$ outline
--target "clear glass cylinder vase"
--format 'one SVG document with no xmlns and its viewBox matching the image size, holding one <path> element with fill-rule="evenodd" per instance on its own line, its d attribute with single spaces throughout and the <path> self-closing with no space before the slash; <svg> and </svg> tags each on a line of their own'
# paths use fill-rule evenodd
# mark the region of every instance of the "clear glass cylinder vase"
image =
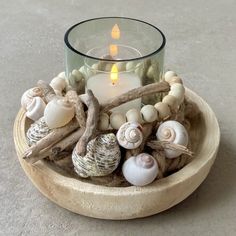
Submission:
<svg viewBox="0 0 236 236">
<path fill-rule="evenodd" d="M 120 17 L 104 17 L 89 20 L 78 23 L 67 30 L 64 38 L 65 42 L 66 61 L 66 77 L 68 78 L 70 85 L 76 89 L 78 93 L 82 93 L 87 89 L 91 89 L 101 104 L 112 98 L 135 88 L 162 80 L 163 70 L 164 54 L 165 42 L 166 42 L 164 34 L 156 27 L 146 22 L 135 19 Z M 131 108 L 140 108 L 142 104 L 155 104 L 161 97 L 157 94 L 138 99 L 116 108 L 125 112 Z"/>
</svg>

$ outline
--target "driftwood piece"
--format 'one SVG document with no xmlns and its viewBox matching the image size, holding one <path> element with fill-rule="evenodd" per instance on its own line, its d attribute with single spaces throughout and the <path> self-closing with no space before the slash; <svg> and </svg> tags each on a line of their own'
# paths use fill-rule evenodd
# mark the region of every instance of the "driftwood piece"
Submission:
<svg viewBox="0 0 236 236">
<path fill-rule="evenodd" d="M 37 86 L 41 88 L 42 88 L 44 96 L 45 99 L 47 103 L 51 101 L 56 95 L 52 87 L 46 82 L 42 80 L 40 80 L 37 82 Z"/>
<path fill-rule="evenodd" d="M 135 156 L 143 152 L 145 146 L 148 139 L 152 132 L 154 125 L 154 123 L 146 123 L 148 124 L 144 124 L 143 127 L 142 131 L 143 135 L 143 140 L 140 146 L 137 148 L 129 150 L 126 150 L 125 159 L 127 159 L 131 157 L 131 156 Z"/>
<path fill-rule="evenodd" d="M 193 156 L 193 152 L 188 149 L 188 148 L 182 145 L 173 143 L 174 142 L 164 141 L 151 141 L 147 143 L 147 147 L 148 146 L 153 149 L 156 150 L 163 150 L 164 148 L 174 150 L 181 151 L 182 153 L 192 157 Z"/>
<path fill-rule="evenodd" d="M 34 145 L 32 146 L 28 149 L 26 151 L 23 155 L 23 159 L 31 163 L 35 163 L 34 159 L 37 159 L 37 154 L 38 156 L 39 152 L 46 148 L 52 147 L 53 145 L 64 138 L 69 134 L 79 127 L 78 123 L 77 121 L 73 119 L 69 124 L 60 128 L 55 129 L 46 136 L 40 140 Z"/>
<path fill-rule="evenodd" d="M 70 90 L 66 93 L 66 97 L 70 100 L 69 101 L 74 104 L 75 110 L 75 116 L 78 122 L 80 127 L 85 127 L 86 125 L 86 117 L 83 104 L 82 104 L 81 100 L 77 94 L 76 91 L 72 90 Z"/>
<path fill-rule="evenodd" d="M 142 87 L 136 88 L 131 90 L 126 93 L 120 95 L 109 100 L 108 102 L 101 104 L 101 112 L 106 112 L 117 106 L 122 105 L 122 104 L 135 99 L 148 95 L 160 92 L 165 92 L 169 91 L 170 87 L 168 83 L 164 81 L 160 82 L 147 85 Z"/>
<path fill-rule="evenodd" d="M 80 139 L 76 145 L 76 150 L 79 155 L 84 156 L 86 153 L 86 148 L 88 143 L 91 139 L 95 133 L 97 128 L 99 117 L 99 112 L 100 108 L 99 103 L 97 99 L 93 94 L 91 90 L 87 90 L 87 94 L 86 94 L 82 96 L 82 94 L 80 97 L 82 101 L 88 108 L 86 126 L 85 131 Z"/>
</svg>

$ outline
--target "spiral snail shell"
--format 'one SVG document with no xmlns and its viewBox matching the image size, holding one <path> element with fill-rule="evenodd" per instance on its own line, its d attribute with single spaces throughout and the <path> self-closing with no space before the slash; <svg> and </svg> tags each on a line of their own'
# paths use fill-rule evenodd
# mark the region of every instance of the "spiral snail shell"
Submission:
<svg viewBox="0 0 236 236">
<path fill-rule="evenodd" d="M 22 97 L 21 98 L 21 103 L 22 109 L 23 107 L 26 111 L 27 106 L 31 103 L 34 97 L 43 97 L 43 90 L 39 87 L 35 87 L 30 89 L 29 89 L 23 93 Z"/>
<path fill-rule="evenodd" d="M 42 98 L 40 97 L 34 97 L 31 102 L 27 107 L 26 110 L 27 108 L 26 116 L 32 120 L 36 121 L 37 120 L 43 116 L 44 114 L 44 112 L 46 105 Z"/>
<path fill-rule="evenodd" d="M 173 120 L 168 120 L 170 121 L 163 122 L 159 127 L 156 134 L 158 140 L 163 141 L 167 141 L 172 142 L 176 144 L 181 144 L 179 145 L 187 146 L 188 142 L 188 134 L 184 126 L 178 122 Z M 183 153 L 180 152 L 182 151 L 176 150 L 165 149 L 165 154 L 167 158 L 174 158 L 179 156 Z"/>
<path fill-rule="evenodd" d="M 30 146 L 34 144 L 41 139 L 51 132 L 51 130 L 47 125 L 44 119 L 44 117 L 41 118 L 33 123 L 28 130 L 26 134 L 27 139 L 28 143 Z"/>
<path fill-rule="evenodd" d="M 116 135 L 119 145 L 127 149 L 133 149 L 139 147 L 142 142 L 143 139 L 142 128 L 140 124 L 135 122 L 126 122 L 128 123 L 124 123 L 119 129 Z"/>
<path fill-rule="evenodd" d="M 76 173 L 81 177 L 86 178 L 92 176 L 105 176 L 111 173 L 118 167 L 121 157 L 120 149 L 115 136 L 112 132 L 107 134 L 100 135 L 90 141 L 87 146 L 87 152 L 85 156 L 81 156 L 77 153 L 75 148 L 72 154 L 72 160 Z"/>
<path fill-rule="evenodd" d="M 75 114 L 74 107 L 70 102 L 63 98 L 57 98 L 59 99 L 54 99 L 48 103 L 45 109 L 44 114 L 45 121 L 50 128 L 56 128 L 61 127 L 65 125 L 71 121 Z"/>
<path fill-rule="evenodd" d="M 133 185 L 138 186 L 144 186 L 149 184 L 154 181 L 157 176 L 158 172 L 158 165 L 155 159 L 150 155 L 146 153 L 142 153 L 138 155 L 130 157 L 129 159 L 125 161 L 122 167 L 122 171 L 124 176 L 127 181 Z"/>
<path fill-rule="evenodd" d="M 65 79 L 58 76 L 54 78 L 53 78 L 50 83 L 50 85 L 54 90 L 55 91 L 58 93 L 60 92 L 60 93 L 65 89 L 66 85 L 66 81 Z"/>
</svg>

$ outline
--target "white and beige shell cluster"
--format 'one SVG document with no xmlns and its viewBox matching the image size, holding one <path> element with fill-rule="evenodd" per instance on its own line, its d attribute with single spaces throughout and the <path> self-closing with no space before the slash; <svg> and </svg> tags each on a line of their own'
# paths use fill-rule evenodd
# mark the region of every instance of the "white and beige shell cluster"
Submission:
<svg viewBox="0 0 236 236">
<path fill-rule="evenodd" d="M 141 110 L 131 109 L 125 114 L 113 112 L 109 115 L 106 113 L 101 113 L 99 117 L 98 129 L 101 131 L 106 131 L 106 133 L 100 135 L 88 142 L 87 148 L 85 156 L 79 155 L 75 147 L 72 153 L 72 160 L 75 172 L 81 177 L 85 178 L 95 176 L 105 176 L 110 174 L 117 169 L 121 159 L 121 149 L 129 149 L 127 150 L 137 149 L 141 146 L 144 138 L 142 125 L 146 123 L 151 123 L 157 121 L 161 123 L 156 131 L 156 136 L 157 140 L 170 142 L 184 146 L 188 146 L 188 134 L 183 125 L 176 121 L 170 119 L 172 112 L 176 112 L 184 100 L 185 90 L 181 79 L 172 71 L 167 71 L 164 76 L 165 81 L 169 83 L 170 87 L 169 93 L 159 102 L 154 105 L 144 105 Z M 27 138 L 30 145 L 34 144 L 48 134 L 54 129 L 64 126 L 70 122 L 75 116 L 75 110 L 74 105 L 63 96 L 68 86 L 78 83 L 82 84 L 81 90 L 84 85 L 84 74 L 86 74 L 85 67 L 78 70 L 74 70 L 67 81 L 63 72 L 53 78 L 50 84 L 56 95 L 50 102 L 46 103 L 43 96 L 43 92 L 41 88 L 37 87 L 27 90 L 23 95 L 21 101 L 22 106 L 26 111 L 26 116 L 36 122 L 31 126 L 27 132 Z M 131 184 L 137 186 L 143 186 L 149 184 L 155 180 L 158 174 L 159 170 L 158 164 L 154 157 L 147 153 L 139 153 L 138 155 L 132 156 L 125 161 L 122 166 L 122 172 L 126 180 Z M 181 155 L 181 151 L 164 149 L 166 158 L 175 158 Z M 153 71 L 151 67 L 147 70 L 148 76 L 152 76 Z M 124 66 L 130 69 L 133 65 L 127 63 L 126 65 L 119 64 L 120 67 Z M 113 130 L 108 132 L 105 130 Z"/>
</svg>

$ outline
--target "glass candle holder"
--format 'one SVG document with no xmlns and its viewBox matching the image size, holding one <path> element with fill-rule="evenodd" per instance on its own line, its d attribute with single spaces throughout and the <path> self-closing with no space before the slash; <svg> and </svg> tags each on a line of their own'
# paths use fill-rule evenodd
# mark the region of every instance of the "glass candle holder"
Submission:
<svg viewBox="0 0 236 236">
<path fill-rule="evenodd" d="M 68 29 L 65 35 L 66 67 L 66 75 L 71 86 L 75 88 L 79 93 L 83 93 L 83 80 L 85 85 L 85 90 L 90 88 L 101 104 L 114 97 L 126 92 L 132 89 L 162 80 L 164 58 L 165 36 L 158 28 L 146 22 L 135 19 L 120 17 L 105 17 L 84 21 L 77 24 Z M 142 104 L 153 104 L 160 100 L 160 95 L 151 95 L 126 103 L 115 109 L 117 111 L 125 112 L 132 108 L 140 108 Z"/>
</svg>

